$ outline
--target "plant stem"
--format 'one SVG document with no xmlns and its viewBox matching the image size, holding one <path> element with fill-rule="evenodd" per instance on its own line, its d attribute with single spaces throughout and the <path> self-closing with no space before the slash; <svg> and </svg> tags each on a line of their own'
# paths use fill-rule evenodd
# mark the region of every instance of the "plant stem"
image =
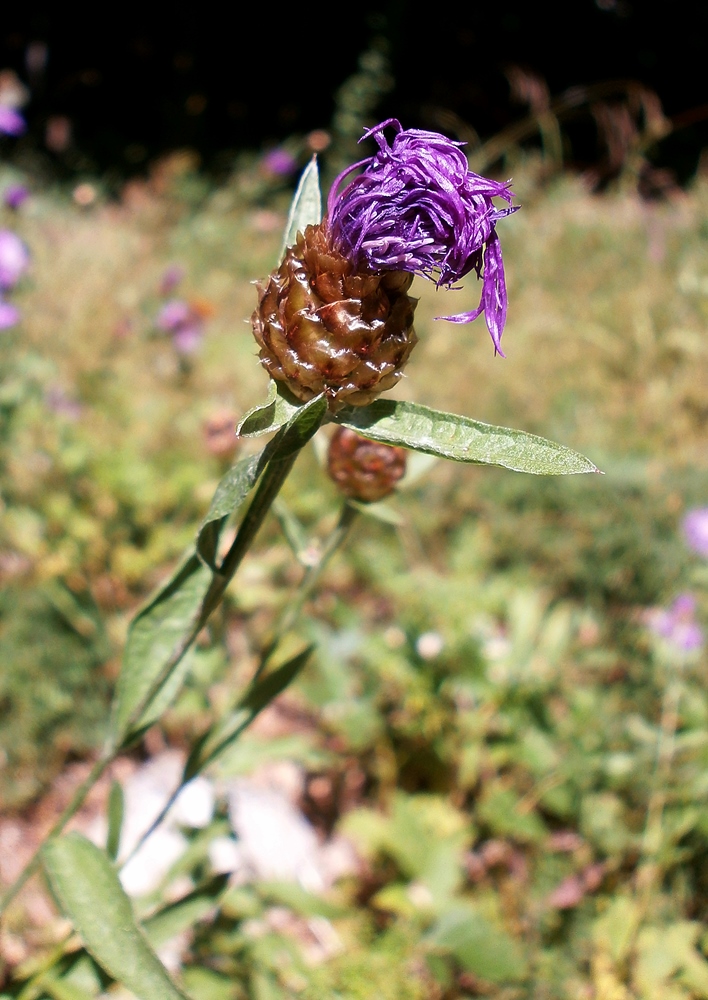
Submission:
<svg viewBox="0 0 708 1000">
<path fill-rule="evenodd" d="M 358 514 L 357 510 L 345 502 L 337 524 L 324 543 L 318 561 L 308 568 L 299 584 L 293 600 L 286 609 L 276 627 L 273 636 L 262 654 L 259 665 L 251 681 L 251 686 L 255 685 L 262 675 L 273 652 L 282 638 L 296 623 L 306 602 L 315 588 L 326 565 L 345 540 Z M 141 835 L 121 866 L 128 863 L 151 835 L 163 821 L 182 790 L 188 782 L 183 779 L 173 791 L 159 814 L 150 825 Z M 228 741 L 228 746 L 248 727 L 255 717 L 254 715 L 244 721 Z M 222 749 L 220 746 L 215 752 L 210 754 L 204 764 L 212 763 Z M 190 776 L 190 780 L 203 769 L 201 767 Z M 237 544 L 236 539 L 230 553 Z"/>
<path fill-rule="evenodd" d="M 660 874 L 658 858 L 662 844 L 663 816 L 675 750 L 678 715 L 682 686 L 679 665 L 675 663 L 671 665 L 663 697 L 653 786 L 648 805 L 646 822 L 643 837 L 638 883 L 641 892 L 640 901 L 640 912 L 643 918 L 647 911 Z"/>
<path fill-rule="evenodd" d="M 178 665 L 221 600 L 225 591 L 254 539 L 299 453 L 299 449 L 282 459 L 272 461 L 267 465 L 254 496 L 230 549 L 213 578 L 196 623 L 174 652 L 130 716 L 125 731 L 130 734 L 139 721 L 157 693 Z M 121 749 L 110 743 L 106 747 L 46 838 L 44 843 L 60 834 L 82 805 L 88 793 Z M 0 903 L 0 916 L 39 867 L 42 846 L 38 848 L 16 880 L 5 893 Z"/>
</svg>

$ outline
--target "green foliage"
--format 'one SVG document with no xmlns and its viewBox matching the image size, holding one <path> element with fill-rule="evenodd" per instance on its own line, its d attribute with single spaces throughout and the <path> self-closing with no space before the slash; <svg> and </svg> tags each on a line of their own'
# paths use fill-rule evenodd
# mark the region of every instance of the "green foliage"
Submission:
<svg viewBox="0 0 708 1000">
<path fill-rule="evenodd" d="M 565 447 L 519 430 L 488 425 L 464 416 L 432 410 L 425 406 L 380 398 L 366 407 L 346 408 L 335 415 L 336 421 L 374 440 L 457 461 L 499 466 L 515 471 L 541 475 L 586 473 L 600 471 L 589 460 Z"/>
<path fill-rule="evenodd" d="M 166 971 L 148 945 L 134 917 L 130 901 L 123 891 L 115 871 L 102 851 L 77 834 L 70 834 L 46 844 L 43 850 L 44 865 L 53 888 L 64 910 L 81 936 L 89 951 L 109 974 L 122 982 L 142 1000 L 185 1000 L 185 995 L 173 984 Z"/>
</svg>

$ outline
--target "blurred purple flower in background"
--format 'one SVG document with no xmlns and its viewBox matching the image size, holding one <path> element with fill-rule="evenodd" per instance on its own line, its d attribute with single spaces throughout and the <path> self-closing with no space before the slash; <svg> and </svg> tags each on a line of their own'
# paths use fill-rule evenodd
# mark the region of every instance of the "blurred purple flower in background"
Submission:
<svg viewBox="0 0 708 1000">
<path fill-rule="evenodd" d="M 277 147 L 266 152 L 262 159 L 261 163 L 264 170 L 270 175 L 281 178 L 287 178 L 297 169 L 298 161 L 296 157 L 286 149 L 282 147 Z"/>
<path fill-rule="evenodd" d="M 0 134 L 2 134 L 16 137 L 22 135 L 26 130 L 26 124 L 24 118 L 21 113 L 14 108 L 6 104 L 0 103 Z"/>
<path fill-rule="evenodd" d="M 10 230 L 2 229 L 0 233 L 0 289 L 5 290 L 13 288 L 29 268 L 30 256 L 28 249 L 19 237 Z"/>
<path fill-rule="evenodd" d="M 164 304 L 157 317 L 156 324 L 159 329 L 171 334 L 174 347 L 179 354 L 186 355 L 194 354 L 201 344 L 204 335 L 203 318 L 197 310 L 184 300 L 174 299 Z"/>
<path fill-rule="evenodd" d="M 29 199 L 30 195 L 29 189 L 23 184 L 18 183 L 9 185 L 3 193 L 3 202 L 5 206 L 13 210 L 17 210 Z"/>
<path fill-rule="evenodd" d="M 16 307 L 0 298 L 0 330 L 4 330 L 14 326 L 20 321 L 20 312 Z"/>
<path fill-rule="evenodd" d="M 45 402 L 48 408 L 54 413 L 73 421 L 77 420 L 81 416 L 82 410 L 82 406 L 77 400 L 68 395 L 66 391 L 59 385 L 53 385 L 47 391 L 45 395 Z"/>
<path fill-rule="evenodd" d="M 708 558 L 708 508 L 701 508 L 690 511 L 685 517 L 683 521 L 683 528 L 684 536 L 689 547 L 697 554 Z"/>
<path fill-rule="evenodd" d="M 483 312 L 496 351 L 503 356 L 500 342 L 506 318 L 507 296 L 501 251 L 495 223 L 515 211 L 509 184 L 488 179 L 471 172 L 461 145 L 438 133 L 414 129 L 404 130 L 397 119 L 388 119 L 367 132 L 362 139 L 374 137 L 379 147 L 378 153 L 346 169 L 333 183 L 328 202 L 328 218 L 335 244 L 343 254 L 374 271 L 390 270 L 417 273 L 448 288 L 472 270 L 484 281 L 479 308 L 465 313 L 440 318 L 462 323 L 471 322 Z M 340 191 L 343 180 L 354 170 L 361 167 L 365 169 Z M 390 126 L 396 133 L 390 146 L 383 133 Z M 498 210 L 492 201 L 496 196 L 510 205 Z"/>
<path fill-rule="evenodd" d="M 185 270 L 181 265 L 173 264 L 167 267 L 161 279 L 159 290 L 161 295 L 166 296 L 170 294 L 181 282 L 185 275 Z"/>
<path fill-rule="evenodd" d="M 679 652 L 686 653 L 695 651 L 701 648 L 704 642 L 704 635 L 700 625 L 695 621 L 696 599 L 690 593 L 685 593 L 678 596 L 668 609 L 653 609 L 647 613 L 646 619 L 650 629 L 657 635 L 664 639 Z"/>
</svg>

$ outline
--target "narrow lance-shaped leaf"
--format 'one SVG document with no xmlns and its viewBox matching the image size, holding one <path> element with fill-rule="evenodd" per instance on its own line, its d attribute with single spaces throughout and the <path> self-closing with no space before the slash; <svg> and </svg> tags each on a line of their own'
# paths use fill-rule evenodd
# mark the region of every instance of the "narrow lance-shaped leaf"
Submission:
<svg viewBox="0 0 708 1000">
<path fill-rule="evenodd" d="M 49 880 L 62 908 L 80 935 L 88 951 L 110 976 L 125 986 L 141 1000 L 188 1000 L 185 994 L 173 983 L 164 967 L 150 947 L 135 918 L 131 903 L 121 885 L 116 872 L 104 852 L 76 832 L 49 842 L 43 847 L 43 861 Z"/>
<path fill-rule="evenodd" d="M 560 475 L 599 472 L 596 466 L 581 454 L 562 445 L 524 431 L 487 424 L 466 417 L 435 410 L 414 403 L 379 399 L 365 407 L 343 409 L 334 415 L 334 420 L 370 439 L 460 462 L 498 466 L 518 472 Z"/>
<path fill-rule="evenodd" d="M 321 221 L 322 213 L 322 202 L 319 181 L 319 175 L 316 157 L 314 155 L 301 177 L 290 209 L 279 259 L 282 260 L 288 247 L 294 245 L 298 232 L 303 232 L 308 224 L 316 225 Z"/>
<path fill-rule="evenodd" d="M 188 660 L 184 657 L 179 666 L 165 681 L 138 720 L 132 718 L 159 679 L 162 672 L 195 626 L 213 574 L 193 552 L 180 565 L 171 578 L 134 620 L 130 629 L 117 688 L 111 729 L 118 744 L 127 737 L 130 731 L 147 726 L 158 717 L 176 693 L 189 666 Z"/>
<path fill-rule="evenodd" d="M 255 484 L 267 462 L 269 456 L 263 451 L 256 455 L 249 456 L 239 462 L 226 473 L 218 484 L 208 512 L 199 528 L 197 539 L 197 553 L 212 570 L 216 569 L 216 560 L 219 537 L 222 528 L 228 517 L 238 510 Z"/>
<path fill-rule="evenodd" d="M 111 785 L 108 802 L 108 831 L 106 843 L 106 851 L 111 860 L 115 860 L 118 854 L 124 814 L 124 802 L 123 789 L 119 782 L 114 780 Z"/>
<path fill-rule="evenodd" d="M 244 731 L 271 702 L 286 689 L 303 669 L 312 653 L 313 647 L 307 647 L 266 676 L 259 679 L 250 685 L 231 716 L 218 725 L 196 744 L 185 765 L 183 783 L 187 782 L 193 778 L 237 740 Z"/>
</svg>

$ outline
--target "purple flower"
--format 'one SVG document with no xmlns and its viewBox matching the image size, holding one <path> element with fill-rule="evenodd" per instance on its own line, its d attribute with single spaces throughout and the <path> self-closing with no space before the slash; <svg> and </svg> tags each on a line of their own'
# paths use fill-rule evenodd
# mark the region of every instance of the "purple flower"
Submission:
<svg viewBox="0 0 708 1000">
<path fill-rule="evenodd" d="M 276 177 L 288 178 L 296 169 L 298 164 L 297 158 L 293 154 L 283 147 L 277 147 L 268 151 L 262 158 L 262 165 L 266 172 Z"/>
<path fill-rule="evenodd" d="M 45 402 L 48 408 L 54 413 L 58 415 L 63 416 L 72 421 L 78 420 L 82 412 L 81 404 L 75 399 L 68 395 L 64 389 L 58 385 L 53 385 L 47 391 L 45 395 Z"/>
<path fill-rule="evenodd" d="M 3 201 L 5 206 L 13 210 L 19 209 L 24 202 L 31 196 L 29 190 L 24 184 L 12 184 L 7 187 L 3 194 Z"/>
<path fill-rule="evenodd" d="M 160 294 L 165 296 L 171 293 L 182 281 L 185 275 L 185 270 L 181 265 L 173 264 L 168 266 L 163 275 L 160 284 Z"/>
<path fill-rule="evenodd" d="M 515 211 L 509 184 L 487 179 L 470 171 L 467 159 L 457 143 L 438 133 L 414 129 L 404 131 L 397 119 L 388 119 L 366 133 L 363 139 L 373 136 L 379 147 L 377 154 L 346 169 L 335 179 L 328 201 L 328 219 L 337 249 L 373 271 L 394 270 L 417 273 L 448 288 L 472 270 L 484 281 L 479 308 L 469 312 L 440 318 L 460 323 L 471 322 L 483 312 L 497 353 L 503 355 L 500 342 L 506 318 L 507 296 L 501 251 L 495 227 L 497 221 Z M 364 170 L 339 191 L 348 173 L 362 166 Z M 383 133 L 390 125 L 396 133 L 390 146 Z M 499 197 L 510 206 L 499 210 L 492 199 Z"/>
<path fill-rule="evenodd" d="M 669 609 L 653 609 L 647 615 L 647 621 L 651 630 L 680 652 L 688 653 L 700 649 L 705 641 L 702 629 L 695 619 L 696 601 L 692 594 L 685 593 L 678 596 Z"/>
<path fill-rule="evenodd" d="M 0 290 L 7 290 L 15 286 L 28 269 L 30 262 L 29 250 L 16 234 L 10 230 L 2 229 L 0 233 Z"/>
<path fill-rule="evenodd" d="M 708 508 L 701 508 L 690 511 L 685 517 L 683 521 L 683 528 L 684 536 L 689 547 L 697 554 L 701 556 L 708 557 Z"/>
<path fill-rule="evenodd" d="M 16 326 L 20 319 L 20 312 L 15 306 L 0 299 L 0 331 Z"/>
<path fill-rule="evenodd" d="M 204 336 L 203 319 L 198 310 L 185 301 L 175 299 L 165 303 L 157 317 L 156 324 L 159 328 L 171 334 L 173 345 L 177 353 L 184 355 L 194 354 L 198 349 Z"/>
<path fill-rule="evenodd" d="M 26 131 L 26 124 L 22 115 L 14 108 L 8 105 L 0 103 L 0 134 L 15 136 L 20 136 Z"/>
</svg>

